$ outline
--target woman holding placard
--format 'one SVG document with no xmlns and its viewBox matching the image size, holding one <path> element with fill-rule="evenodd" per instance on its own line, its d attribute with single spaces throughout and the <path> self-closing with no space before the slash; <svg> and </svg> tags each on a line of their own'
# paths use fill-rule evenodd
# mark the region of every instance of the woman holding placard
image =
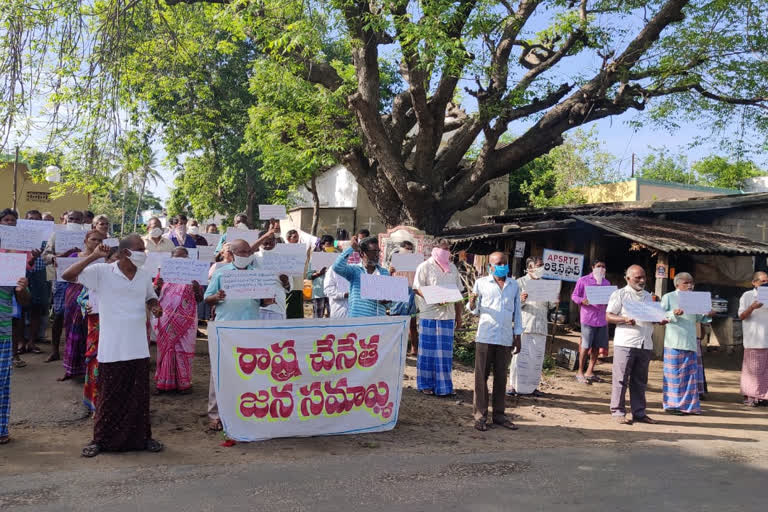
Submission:
<svg viewBox="0 0 768 512">
<path fill-rule="evenodd" d="M 166 283 L 158 276 L 155 281 L 155 290 L 159 297 L 159 301 L 164 313 L 157 321 L 157 344 L 156 389 L 160 392 L 175 390 L 182 393 L 191 393 L 191 382 L 192 362 L 194 357 L 197 327 L 197 303 L 203 300 L 203 290 L 197 281 L 187 284 Z M 172 254 L 171 258 L 188 258 L 188 251 L 182 247 L 177 247 Z"/>
<path fill-rule="evenodd" d="M 687 313 L 680 306 L 680 294 L 693 291 L 694 281 L 692 275 L 681 271 L 674 278 L 675 291 L 665 294 L 661 302 L 663 308 L 667 313 L 668 323 L 665 330 L 663 374 L 663 407 L 666 412 L 672 414 L 700 414 L 698 375 L 698 341 L 696 337 L 696 323 L 710 323 L 713 312 L 706 314 Z"/>
</svg>

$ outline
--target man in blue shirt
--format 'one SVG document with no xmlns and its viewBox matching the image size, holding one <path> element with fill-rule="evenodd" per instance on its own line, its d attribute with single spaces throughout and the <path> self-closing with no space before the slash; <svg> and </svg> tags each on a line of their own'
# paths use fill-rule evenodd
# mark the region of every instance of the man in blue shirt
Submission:
<svg viewBox="0 0 768 512">
<path fill-rule="evenodd" d="M 380 252 L 377 239 L 373 237 L 368 237 L 359 242 L 355 238 L 351 239 L 351 244 L 337 259 L 332 267 L 334 272 L 347 280 L 350 284 L 348 306 L 348 317 L 386 316 L 386 302 L 361 298 L 361 275 L 365 273 L 389 276 L 389 272 L 378 264 Z M 360 251 L 362 263 L 358 265 L 351 265 L 346 261 L 354 251 Z"/>
<path fill-rule="evenodd" d="M 237 239 L 230 243 L 231 251 L 234 256 L 234 262 L 223 265 L 214 272 L 204 294 L 204 301 L 215 308 L 215 321 L 246 320 L 259 320 L 260 299 L 227 299 L 226 291 L 221 288 L 222 271 L 254 269 L 253 256 L 253 249 L 245 240 Z M 222 431 L 222 425 L 218 411 L 213 375 L 212 373 L 209 388 L 208 414 L 209 422 L 209 429 L 215 431 Z"/>
<path fill-rule="evenodd" d="M 475 381 L 473 409 L 476 430 L 487 431 L 488 397 L 487 380 L 492 368 L 494 377 L 492 396 L 493 423 L 515 431 L 518 427 L 505 416 L 505 394 L 508 370 L 513 352 L 517 355 L 520 351 L 523 328 L 518 285 L 514 279 L 507 279 L 509 269 L 507 256 L 499 251 L 489 255 L 490 275 L 477 279 L 470 297 L 469 307 L 472 313 L 480 316 L 476 337 L 475 352 Z"/>
</svg>

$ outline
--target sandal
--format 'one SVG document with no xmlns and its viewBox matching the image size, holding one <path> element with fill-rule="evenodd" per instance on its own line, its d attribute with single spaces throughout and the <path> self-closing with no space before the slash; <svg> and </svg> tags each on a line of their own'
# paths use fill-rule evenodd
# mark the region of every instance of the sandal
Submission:
<svg viewBox="0 0 768 512">
<path fill-rule="evenodd" d="M 17 356 L 16 358 L 15 356 L 13 363 L 15 368 L 22 368 L 27 366 L 27 363 L 21 359 Z"/>
<path fill-rule="evenodd" d="M 0 437 L 0 445 L 4 445 L 9 443 L 11 439 L 10 436 L 2 436 L 4 437 Z"/>
<path fill-rule="evenodd" d="M 94 457 L 102 451 L 100 447 L 97 443 L 93 442 L 88 445 L 81 450 L 81 456 L 89 458 Z"/>
<path fill-rule="evenodd" d="M 43 352 L 40 348 L 35 345 L 28 347 L 24 350 L 28 353 L 38 354 L 42 354 Z"/>
<path fill-rule="evenodd" d="M 604 383 L 607 381 L 596 375 L 593 375 L 591 376 L 586 377 L 587 380 L 593 383 L 597 382 L 598 383 Z"/>
<path fill-rule="evenodd" d="M 520 428 L 514 424 L 511 420 L 507 419 L 502 422 L 493 421 L 493 425 L 497 425 L 510 430 L 517 430 Z"/>
<path fill-rule="evenodd" d="M 616 416 L 614 421 L 619 424 L 622 425 L 631 425 L 633 424 L 632 420 L 629 419 L 624 416 Z"/>
<path fill-rule="evenodd" d="M 487 425 L 485 420 L 476 420 L 474 424 L 474 428 L 479 431 L 483 432 L 487 431 Z"/>
<path fill-rule="evenodd" d="M 575 377 L 578 382 L 582 384 L 589 385 L 593 384 L 590 380 L 583 375 L 579 374 L 578 373 Z"/>
<path fill-rule="evenodd" d="M 60 356 L 61 355 L 52 353 L 52 354 L 48 355 L 50 356 L 43 362 L 48 363 L 60 360 Z"/>
<path fill-rule="evenodd" d="M 678 409 L 665 409 L 664 412 L 671 415 L 681 416 L 685 414 L 684 413 Z"/>
<path fill-rule="evenodd" d="M 657 424 L 658 422 L 659 421 L 653 419 L 650 417 L 646 415 L 639 418 L 634 418 L 634 421 L 637 422 L 649 424 Z"/>
<path fill-rule="evenodd" d="M 430 396 L 434 395 L 434 391 L 432 390 L 420 390 L 420 392 L 426 395 Z"/>
<path fill-rule="evenodd" d="M 221 431 L 223 430 L 223 426 L 221 421 L 222 420 L 218 419 L 216 420 L 212 420 L 209 422 L 208 429 L 210 431 L 216 432 Z"/>
<path fill-rule="evenodd" d="M 164 445 L 159 441 L 152 439 L 146 440 L 145 450 L 154 453 L 160 452 L 164 449 Z"/>
</svg>

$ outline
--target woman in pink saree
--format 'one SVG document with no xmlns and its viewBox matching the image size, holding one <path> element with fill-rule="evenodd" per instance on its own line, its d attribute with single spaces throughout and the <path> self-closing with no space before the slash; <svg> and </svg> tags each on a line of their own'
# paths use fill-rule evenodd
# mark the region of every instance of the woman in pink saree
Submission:
<svg viewBox="0 0 768 512">
<path fill-rule="evenodd" d="M 194 281 L 190 284 L 163 283 L 159 275 L 155 284 L 164 314 L 157 321 L 157 360 L 155 380 L 157 390 L 162 392 L 175 390 L 184 393 L 191 392 L 192 377 L 191 373 L 195 347 L 197 327 L 197 303 L 201 301 L 203 294 L 198 282 Z M 172 252 L 172 257 L 187 258 L 187 250 L 179 246 Z"/>
</svg>

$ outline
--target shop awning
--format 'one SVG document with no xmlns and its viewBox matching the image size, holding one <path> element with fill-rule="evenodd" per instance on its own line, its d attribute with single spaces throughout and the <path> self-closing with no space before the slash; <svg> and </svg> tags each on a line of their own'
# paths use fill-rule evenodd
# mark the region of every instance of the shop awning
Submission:
<svg viewBox="0 0 768 512">
<path fill-rule="evenodd" d="M 751 240 L 747 238 L 714 230 L 711 226 L 671 221 L 648 217 L 616 215 L 612 216 L 574 216 L 572 218 L 663 252 L 689 252 L 705 254 L 738 254 L 747 255 L 768 254 L 768 244 Z"/>
</svg>

